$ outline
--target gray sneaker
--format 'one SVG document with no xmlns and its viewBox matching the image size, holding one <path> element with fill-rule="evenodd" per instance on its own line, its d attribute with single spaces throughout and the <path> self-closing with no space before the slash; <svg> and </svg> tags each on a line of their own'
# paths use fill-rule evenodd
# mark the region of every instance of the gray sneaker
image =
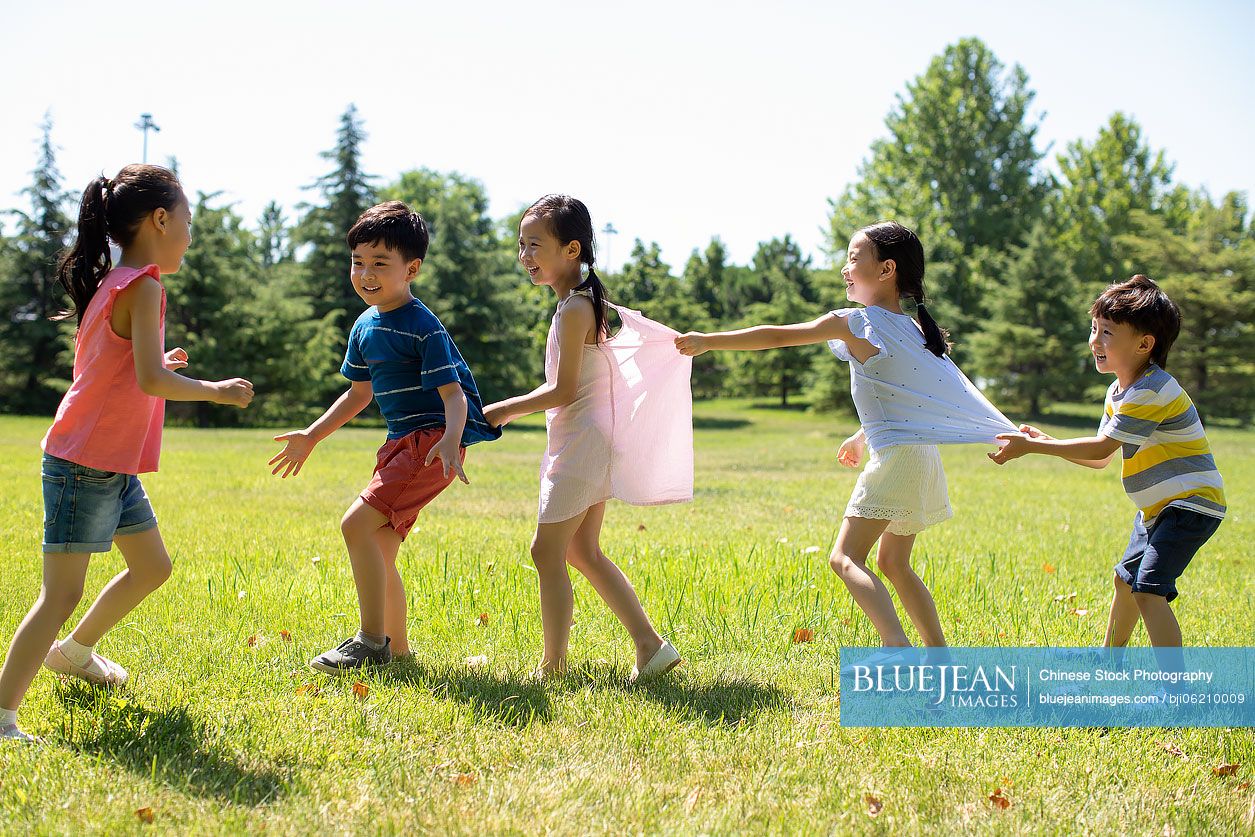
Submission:
<svg viewBox="0 0 1255 837">
<path fill-rule="evenodd" d="M 335 674 L 368 666 L 389 664 L 392 659 L 390 644 L 390 638 L 385 638 L 385 645 L 377 650 L 372 648 L 355 635 L 347 639 L 335 648 L 322 654 L 311 661 L 310 666 L 315 670 L 330 674 Z"/>
</svg>

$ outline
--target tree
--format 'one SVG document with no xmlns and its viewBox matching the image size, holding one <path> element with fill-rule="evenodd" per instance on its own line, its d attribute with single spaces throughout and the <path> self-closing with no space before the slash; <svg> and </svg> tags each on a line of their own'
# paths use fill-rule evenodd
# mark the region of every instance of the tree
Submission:
<svg viewBox="0 0 1255 837">
<path fill-rule="evenodd" d="M 1050 182 L 1039 173 L 1040 152 L 1035 147 L 1038 124 L 1029 113 L 1035 94 L 1029 89 L 1027 73 L 1017 64 L 1007 72 L 989 48 L 977 38 L 964 38 L 933 59 L 924 73 L 910 82 L 885 121 L 890 135 L 873 143 L 870 157 L 860 166 L 859 179 L 831 204 L 829 247 L 834 254 L 843 252 L 853 231 L 880 218 L 892 218 L 913 228 L 926 246 L 932 295 L 939 297 L 938 317 L 960 336 L 971 333 L 984 313 L 983 290 L 974 274 L 983 252 L 1022 244 L 1049 191 Z"/>
<path fill-rule="evenodd" d="M 62 348 L 74 325 L 55 322 L 51 319 L 67 302 L 56 281 L 57 259 L 66 245 L 72 223 L 64 209 L 71 196 L 64 190 L 55 157 L 56 149 L 51 137 L 53 123 L 48 114 L 41 125 L 38 159 L 30 185 L 22 191 L 30 201 L 30 213 L 14 210 L 17 221 L 16 235 L 7 241 L 7 267 L 0 279 L 0 390 L 6 394 L 0 408 L 17 412 L 51 414 L 67 385 L 71 370 Z"/>
<path fill-rule="evenodd" d="M 335 164 L 332 171 L 318 178 L 310 188 L 318 191 L 323 201 L 318 205 L 303 204 L 306 213 L 298 225 L 293 238 L 296 246 L 309 248 L 303 260 L 309 274 L 315 301 L 315 313 L 319 318 L 333 311 L 339 311 L 336 321 L 346 332 L 353 319 L 348 313 L 360 310 L 361 304 L 348 279 L 349 260 L 345 236 L 358 217 L 375 202 L 375 191 L 371 183 L 374 178 L 363 171 L 360 160 L 362 144 L 366 136 L 355 106 L 351 103 L 341 117 L 335 148 L 319 155 Z"/>
<path fill-rule="evenodd" d="M 1136 232 L 1119 237 L 1117 245 L 1128 250 L 1135 270 L 1155 279 L 1182 310 L 1182 331 L 1170 353 L 1168 370 L 1181 382 L 1203 416 L 1234 418 L 1249 425 L 1255 407 L 1255 299 L 1255 238 L 1247 221 L 1248 207 L 1244 195 L 1232 191 L 1215 203 L 1204 190 L 1193 195 L 1193 210 L 1186 230 L 1174 231 L 1164 216 L 1137 210 L 1129 217 Z"/>
<path fill-rule="evenodd" d="M 1043 403 L 1063 399 L 1078 400 L 1078 387 L 1086 361 L 1085 342 L 1088 322 L 1068 261 L 1057 245 L 1057 234 L 1049 219 L 1042 218 L 1032 227 L 1025 245 L 998 256 L 991 262 L 989 315 L 982 328 L 971 340 L 971 370 L 987 382 L 987 392 L 994 401 L 1025 409 L 1031 417 L 1041 417 Z"/>
<path fill-rule="evenodd" d="M 282 209 L 277 202 L 271 201 L 263 209 L 258 222 L 258 242 L 262 267 L 267 269 L 276 265 L 292 261 L 294 257 L 294 248 L 290 229 L 284 219 Z"/>
</svg>

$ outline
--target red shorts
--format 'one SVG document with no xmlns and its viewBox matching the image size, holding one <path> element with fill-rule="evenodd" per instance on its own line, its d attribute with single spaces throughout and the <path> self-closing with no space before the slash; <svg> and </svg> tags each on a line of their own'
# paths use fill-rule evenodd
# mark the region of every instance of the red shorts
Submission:
<svg viewBox="0 0 1255 837">
<path fill-rule="evenodd" d="M 437 456 L 428 466 L 423 464 L 430 450 L 444 435 L 443 427 L 417 430 L 399 439 L 388 439 L 378 451 L 376 467 L 370 482 L 360 495 L 364 502 L 387 517 L 392 528 L 404 539 L 416 521 L 419 512 L 457 478 L 451 467 L 447 477 L 442 474 L 442 461 Z M 459 450 L 459 460 L 464 462 L 466 449 L 462 446 Z"/>
</svg>

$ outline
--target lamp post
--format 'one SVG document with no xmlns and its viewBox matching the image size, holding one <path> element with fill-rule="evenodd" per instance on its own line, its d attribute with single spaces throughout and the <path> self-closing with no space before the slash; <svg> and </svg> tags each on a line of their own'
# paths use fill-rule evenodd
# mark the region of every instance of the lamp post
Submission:
<svg viewBox="0 0 1255 837">
<path fill-rule="evenodd" d="M 611 251 L 612 237 L 618 234 L 618 230 L 614 227 L 612 223 L 608 222 L 601 231 L 606 238 L 606 256 L 604 264 L 605 273 L 609 274 L 612 263 L 611 260 Z"/>
<path fill-rule="evenodd" d="M 147 141 L 149 129 L 155 132 L 162 130 L 153 122 L 151 113 L 144 113 L 140 115 L 140 120 L 133 126 L 137 129 L 141 130 L 143 134 L 143 149 L 142 162 L 147 163 Z"/>
</svg>

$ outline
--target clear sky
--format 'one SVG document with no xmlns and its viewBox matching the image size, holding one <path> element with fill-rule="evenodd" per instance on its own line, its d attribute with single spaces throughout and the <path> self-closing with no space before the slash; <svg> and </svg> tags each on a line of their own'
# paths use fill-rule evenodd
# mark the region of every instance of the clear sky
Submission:
<svg viewBox="0 0 1255 837">
<path fill-rule="evenodd" d="M 1006 65 L 1020 63 L 1028 72 L 1051 156 L 1074 138 L 1091 139 L 1113 111 L 1124 110 L 1140 121 L 1152 146 L 1166 150 L 1179 182 L 1220 192 L 1255 188 L 1255 2 L 896 2 L 889 13 L 868 2 L 499 2 L 338 2 L 263 0 L 209 4 L 0 0 L 0 208 L 18 207 L 36 159 L 39 122 L 50 110 L 65 184 L 77 192 L 100 170 L 110 173 L 140 157 L 139 113 L 151 111 L 162 132 L 150 136 L 150 162 L 177 157 L 188 190 L 221 191 L 252 223 L 265 203 L 276 199 L 289 210 L 312 194 L 301 190 L 329 167 L 317 154 L 333 145 L 339 115 L 355 102 L 368 133 L 364 167 L 386 180 L 413 166 L 462 172 L 485 183 L 495 216 L 503 216 L 546 192 L 565 191 L 586 200 L 599 228 L 610 220 L 620 232 L 610 244 L 614 263 L 626 256 L 633 238 L 658 241 L 675 268 L 717 234 L 738 262 L 749 261 L 757 242 L 790 232 L 820 262 L 829 199 L 851 181 L 904 85 L 948 44 L 968 34 L 983 38 Z"/>
</svg>

